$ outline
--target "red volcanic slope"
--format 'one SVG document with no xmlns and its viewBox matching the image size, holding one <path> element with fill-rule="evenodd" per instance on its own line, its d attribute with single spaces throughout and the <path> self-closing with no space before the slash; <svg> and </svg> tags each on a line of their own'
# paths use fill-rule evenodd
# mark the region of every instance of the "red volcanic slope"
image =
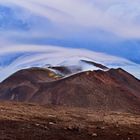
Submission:
<svg viewBox="0 0 140 140">
<path fill-rule="evenodd" d="M 62 78 L 56 74 L 48 70 L 35 68 L 33 69 L 21 70 L 10 77 L 0 84 L 0 100 L 10 100 L 26 102 L 33 102 L 38 103 L 42 105 L 50 104 L 57 105 L 71 106 L 76 107 L 82 107 L 86 108 L 89 107 L 95 109 L 105 110 L 120 111 L 140 111 L 140 81 L 125 71 L 121 69 L 111 69 L 107 71 L 100 71 L 102 70 L 82 72 L 68 77 Z"/>
</svg>

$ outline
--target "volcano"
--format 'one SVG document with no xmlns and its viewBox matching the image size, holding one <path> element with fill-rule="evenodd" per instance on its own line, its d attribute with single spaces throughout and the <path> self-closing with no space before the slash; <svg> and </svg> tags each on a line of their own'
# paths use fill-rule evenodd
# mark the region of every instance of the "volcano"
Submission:
<svg viewBox="0 0 140 140">
<path fill-rule="evenodd" d="M 83 71 L 75 73 L 75 72 L 69 75 L 64 76 L 63 72 L 66 73 L 65 69 L 70 69 L 65 67 L 61 66 L 61 74 L 53 68 L 34 68 L 24 69 L 19 71 L 15 73 L 5 80 L 0 84 L 0 100 L 23 102 L 30 102 L 37 103 L 41 105 L 50 105 L 67 106 L 74 107 L 91 108 L 95 110 L 104 110 L 119 111 L 123 111 L 140 112 L 140 81 L 136 78 L 127 72 L 120 68 L 116 69 L 110 69 L 102 65 L 96 64 L 97 63 L 85 62 L 93 65 L 100 66 L 100 70 L 93 70 Z"/>
</svg>

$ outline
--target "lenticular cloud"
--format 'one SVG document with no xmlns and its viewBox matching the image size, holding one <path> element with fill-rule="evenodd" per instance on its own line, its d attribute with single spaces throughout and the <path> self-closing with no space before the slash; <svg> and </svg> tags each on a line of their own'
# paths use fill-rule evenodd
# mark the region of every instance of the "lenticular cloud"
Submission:
<svg viewBox="0 0 140 140">
<path fill-rule="evenodd" d="M 119 0 L 109 1 L 111 0 L 93 0 L 38 0 L 0 0 L 0 22 L 2 22 L 0 29 L 0 35 L 2 36 L 0 39 L 0 81 L 1 81 L 10 75 L 18 70 L 25 68 L 34 67 L 44 67 L 47 65 L 71 65 L 78 64 L 77 62 L 82 59 L 86 59 L 103 64 L 109 67 L 121 67 L 138 77 L 140 77 L 140 71 L 139 73 L 140 66 L 128 60 L 132 60 L 136 63 L 135 58 L 139 60 L 139 53 L 136 48 L 132 53 L 136 55 L 130 57 L 135 59 L 134 60 L 125 56 L 131 52 L 131 48 L 125 44 L 115 47 L 117 41 L 125 41 L 130 40 L 134 41 L 133 47 L 138 48 L 139 44 L 135 43 L 135 39 L 140 39 L 140 28 L 139 24 L 140 10 L 139 6 L 140 2 L 137 0 L 132 2 L 131 0 L 127 0 L 127 2 Z M 107 54 L 99 53 L 83 49 L 76 49 L 68 48 L 69 44 L 67 44 L 64 49 L 59 42 L 55 43 L 55 39 L 58 40 L 65 41 L 69 40 L 73 42 L 72 44 L 74 44 L 75 40 L 79 42 L 83 40 L 88 44 L 88 42 L 95 40 L 95 45 L 88 47 L 92 50 L 96 50 L 100 46 L 96 46 L 96 39 L 103 41 L 101 45 L 105 44 L 104 41 L 108 43 L 103 51 L 99 49 L 99 51 L 105 52 L 109 53 Z M 56 44 L 57 46 L 43 45 L 45 46 L 33 45 L 24 45 L 24 43 L 31 44 L 40 44 L 35 41 L 39 39 L 44 40 L 48 39 L 52 40 L 52 44 Z M 110 54 L 116 55 L 117 49 L 124 54 L 116 56 L 123 56 L 124 58 L 117 57 L 109 55 Z M 110 53 L 110 48 L 112 47 L 113 53 Z M 111 42 L 115 43 L 112 45 L 108 44 Z M 80 46 L 73 45 L 72 47 L 78 47 Z M 86 45 L 81 47 L 88 48 Z M 123 46 L 127 49 L 122 49 Z M 125 50 L 129 52 L 125 53 Z M 138 52 L 137 54 L 134 52 Z"/>
<path fill-rule="evenodd" d="M 109 55 L 101 53 L 99 53 L 83 49 L 77 49 L 65 48 L 57 46 L 51 46 L 45 45 L 47 46 L 31 45 L 13 45 L 15 46 L 3 47 L 1 48 L 0 57 L 1 62 L 0 79 L 1 81 L 13 73 L 21 69 L 33 67 L 44 67 L 48 65 L 57 66 L 65 64 L 68 65 L 76 65 L 79 60 L 88 60 L 100 63 L 110 67 L 124 67 L 128 68 L 128 66 L 138 67 L 139 66 L 134 63 L 132 63 L 132 62 L 125 59 Z"/>
</svg>

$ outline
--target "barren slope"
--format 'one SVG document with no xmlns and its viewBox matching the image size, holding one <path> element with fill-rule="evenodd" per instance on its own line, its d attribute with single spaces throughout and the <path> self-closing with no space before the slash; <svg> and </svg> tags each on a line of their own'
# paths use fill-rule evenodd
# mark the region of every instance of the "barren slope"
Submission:
<svg viewBox="0 0 140 140">
<path fill-rule="evenodd" d="M 140 112 L 140 81 L 125 71 L 121 69 L 111 69 L 107 71 L 100 71 L 102 70 L 82 72 L 68 77 L 62 78 L 55 74 L 47 70 L 40 74 L 40 70 L 36 69 L 32 71 L 32 69 L 23 70 L 18 72 L 14 75 L 9 78 L 2 83 L 1 82 L 0 95 L 0 100 L 8 100 L 28 102 L 33 102 L 38 103 L 43 105 L 48 104 L 78 107 L 82 107 L 86 108 L 89 107 L 93 109 L 100 110 L 127 111 L 136 112 Z"/>
<path fill-rule="evenodd" d="M 0 140 L 101 140 L 105 139 L 110 140 L 140 140 L 140 116 L 132 114 L 116 112 L 102 112 L 84 109 L 80 108 L 58 107 L 50 106 L 40 106 L 32 104 L 27 104 L 4 102 L 0 102 Z"/>
</svg>

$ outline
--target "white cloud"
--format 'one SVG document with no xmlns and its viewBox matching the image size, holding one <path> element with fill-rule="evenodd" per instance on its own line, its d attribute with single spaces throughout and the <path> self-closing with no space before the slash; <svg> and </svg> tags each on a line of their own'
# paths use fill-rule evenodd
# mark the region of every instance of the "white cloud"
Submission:
<svg viewBox="0 0 140 140">
<path fill-rule="evenodd" d="M 0 56 L 2 55 L 10 54 L 15 53 L 13 54 L 20 53 L 31 53 L 35 52 L 40 53 L 45 55 L 43 56 L 42 54 L 42 58 L 46 57 L 46 61 L 47 59 L 52 57 L 55 58 L 59 57 L 70 58 L 72 56 L 77 57 L 75 56 L 82 57 L 88 57 L 95 61 L 101 62 L 109 64 L 113 63 L 111 62 L 117 63 L 121 63 L 132 64 L 132 62 L 122 58 L 117 57 L 102 53 L 95 52 L 84 49 L 79 49 L 65 48 L 58 46 L 53 46 L 47 45 L 43 46 L 39 45 L 11 45 L 4 47 L 6 46 L 1 47 Z"/>
<path fill-rule="evenodd" d="M 47 46 L 29 45 L 15 45 L 13 46 L 1 47 L 0 56 L 0 60 L 5 62 L 6 56 L 16 55 L 17 53 L 21 54 L 18 58 L 14 59 L 11 63 L 3 67 L 1 67 L 0 74 L 0 81 L 4 79 L 13 73 L 21 69 L 29 67 L 38 66 L 42 67 L 43 66 L 47 64 L 56 65 L 58 65 L 66 61 L 68 61 L 68 64 L 71 65 L 71 61 L 73 65 L 74 63 L 72 62 L 76 62 L 75 63 L 81 59 L 86 59 L 103 64 L 107 66 L 116 67 L 117 64 L 117 67 L 124 67 L 129 66 L 131 69 L 131 65 L 134 68 L 139 67 L 139 65 L 125 59 L 109 55 L 101 53 L 99 53 L 83 49 L 72 49 L 64 48 L 57 46 Z M 130 72 L 132 71 L 135 75 L 134 71 L 130 70 Z"/>
<path fill-rule="evenodd" d="M 123 0 L 111 0 L 113 1 L 107 0 L 93 0 L 95 1 L 89 0 L 54 0 L 56 1 L 50 0 L 5 0 L 4 2 L 0 0 L 0 3 L 12 3 L 28 9 L 35 13 L 48 18 L 54 22 L 54 23 L 59 25 L 60 24 L 65 27 L 68 28 L 75 26 L 76 29 L 79 25 L 79 28 L 98 28 L 106 31 L 111 32 L 119 36 L 127 38 L 140 38 L 140 26 L 138 17 L 140 17 L 140 1 L 138 0 L 134 1 L 128 0 L 121 1 Z"/>
<path fill-rule="evenodd" d="M 5 31 L 0 33 L 4 38 L 8 37 L 8 42 L 12 37 L 16 40 L 18 36 L 23 38 L 38 37 L 42 38 L 43 37 L 51 36 L 55 38 L 56 36 L 64 38 L 67 36 L 73 37 L 76 32 L 79 36 L 86 32 L 85 37 L 83 34 L 83 38 L 85 38 L 88 31 L 94 32 L 89 35 L 92 40 L 95 29 L 99 30 L 109 32 L 116 35 L 127 39 L 136 38 L 140 38 L 140 23 L 139 25 L 140 17 L 140 0 L 131 1 L 133 0 L 93 0 L 32 0 L 0 0 L 0 4 L 7 5 L 11 7 L 15 5 L 19 6 L 25 9 L 26 12 L 24 16 L 23 13 L 17 14 L 26 20 L 26 16 L 30 19 L 30 15 L 34 14 L 49 19 L 52 23 L 53 26 L 48 32 L 47 25 L 40 24 L 39 25 L 37 21 L 35 28 L 31 27 L 32 30 L 22 33 L 16 30 L 12 31 Z M 73 59 L 82 58 L 87 58 L 100 63 L 104 64 L 108 66 L 113 66 L 115 65 L 123 67 L 137 76 L 140 76 L 140 74 L 137 70 L 140 66 L 133 63 L 132 62 L 122 58 L 112 56 L 105 54 L 93 52 L 87 50 L 77 49 L 68 49 L 60 47 L 50 46 L 21 45 L 5 46 L 7 40 L 3 39 L 0 49 L 1 49 L 0 54 L 1 61 L 7 58 L 4 56 L 8 55 L 20 53 L 25 53 L 8 65 L 1 68 L 0 75 L 0 80 L 2 80 L 14 72 L 25 67 L 29 67 L 39 65 L 44 65 L 50 63 L 55 65 L 60 63 L 68 59 L 75 58 Z M 29 53 L 37 53 L 35 54 L 26 55 Z M 27 13 L 29 9 L 31 13 Z M 97 35 L 96 31 L 94 36 Z M 111 39 L 109 36 L 109 42 Z M 46 22 L 43 23 L 46 24 Z"/>
</svg>

